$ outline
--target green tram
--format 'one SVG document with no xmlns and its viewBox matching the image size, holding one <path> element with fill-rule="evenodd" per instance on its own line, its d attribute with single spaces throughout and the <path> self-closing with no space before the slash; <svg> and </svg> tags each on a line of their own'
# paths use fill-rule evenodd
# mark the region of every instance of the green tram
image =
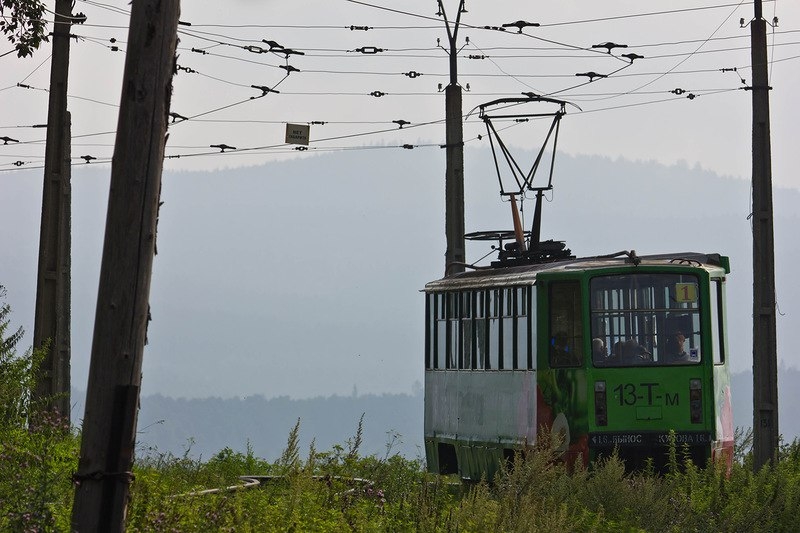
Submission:
<svg viewBox="0 0 800 533">
<path fill-rule="evenodd" d="M 495 475 L 501 462 L 534 445 L 538 433 L 548 430 L 554 447 L 567 463 L 588 462 L 616 451 L 630 469 L 642 468 L 649 460 L 658 469 L 665 466 L 672 433 L 679 449 L 687 449 L 695 464 L 704 465 L 710 458 L 730 462 L 733 450 L 733 427 L 725 326 L 725 279 L 730 270 L 728 258 L 717 254 L 683 253 L 637 257 L 633 251 L 608 256 L 578 259 L 573 257 L 545 262 L 497 262 L 483 269 L 446 276 L 425 286 L 426 315 L 424 436 L 428 470 L 474 480 Z"/>
</svg>

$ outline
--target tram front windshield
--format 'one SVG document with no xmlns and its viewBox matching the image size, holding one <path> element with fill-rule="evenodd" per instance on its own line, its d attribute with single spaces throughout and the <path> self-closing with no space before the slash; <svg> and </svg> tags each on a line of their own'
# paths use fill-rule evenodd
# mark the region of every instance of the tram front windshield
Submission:
<svg viewBox="0 0 800 533">
<path fill-rule="evenodd" d="M 592 356 L 594 365 L 616 367 L 650 365 L 689 365 L 701 363 L 700 302 L 698 276 L 683 274 L 635 274 L 595 277 L 590 282 Z"/>
</svg>

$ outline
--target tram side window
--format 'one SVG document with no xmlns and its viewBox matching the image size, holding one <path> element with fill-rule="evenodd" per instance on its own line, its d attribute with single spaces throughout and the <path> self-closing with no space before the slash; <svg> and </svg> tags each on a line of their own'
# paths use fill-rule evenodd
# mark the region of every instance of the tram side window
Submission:
<svg viewBox="0 0 800 533">
<path fill-rule="evenodd" d="M 488 362 L 487 369 L 499 369 L 500 351 L 500 289 L 491 289 L 487 292 L 488 304 L 489 343 L 488 350 Z"/>
<path fill-rule="evenodd" d="M 435 350 L 435 294 L 425 294 L 425 307 L 426 311 L 425 316 L 426 323 L 425 330 L 425 368 L 430 369 L 434 368 Z"/>
<path fill-rule="evenodd" d="M 451 369 L 457 369 L 459 366 L 459 323 L 459 293 L 455 292 L 451 292 L 447 294 L 448 340 L 447 347 L 447 361 L 446 368 Z"/>
<path fill-rule="evenodd" d="M 550 329 L 549 333 L 550 343 L 549 350 L 551 367 L 579 366 L 583 359 L 583 344 L 580 287 L 579 282 L 554 282 L 549 285 L 549 323 Z"/>
<path fill-rule="evenodd" d="M 515 289 L 516 345 L 516 352 L 514 369 L 530 369 L 529 348 L 528 297 L 528 287 L 520 287 Z"/>
<path fill-rule="evenodd" d="M 483 291 L 476 291 L 473 296 L 474 300 L 474 312 L 475 318 L 474 322 L 475 336 L 475 364 L 474 369 L 482 369 L 486 368 L 488 352 L 488 346 L 486 318 L 486 293 Z"/>
<path fill-rule="evenodd" d="M 502 369 L 510 370 L 514 368 L 513 361 L 513 356 L 515 343 L 514 334 L 514 289 L 510 288 L 506 288 L 502 290 L 502 357 Z"/>
<path fill-rule="evenodd" d="M 445 359 L 447 355 L 447 299 L 446 294 L 440 293 L 435 295 L 435 309 L 436 307 L 435 316 L 436 327 L 435 334 L 435 352 L 433 360 L 433 368 L 438 369 L 445 368 Z"/>
<path fill-rule="evenodd" d="M 473 303 L 472 292 L 466 291 L 460 294 L 461 302 L 460 312 L 461 324 L 461 342 L 462 352 L 459 361 L 459 368 L 464 369 L 469 369 L 473 367 L 473 324 L 472 317 Z"/>
<path fill-rule="evenodd" d="M 536 368 L 536 359 L 535 354 L 537 343 L 537 307 L 536 286 L 531 286 L 528 290 L 528 300 L 529 318 L 528 322 L 529 326 L 529 342 L 527 356 L 527 368 L 533 370 Z"/>
<path fill-rule="evenodd" d="M 710 285 L 710 305 L 713 360 L 715 364 L 723 364 L 725 361 L 725 353 L 724 316 L 725 302 L 724 285 L 720 279 L 712 279 Z"/>
</svg>

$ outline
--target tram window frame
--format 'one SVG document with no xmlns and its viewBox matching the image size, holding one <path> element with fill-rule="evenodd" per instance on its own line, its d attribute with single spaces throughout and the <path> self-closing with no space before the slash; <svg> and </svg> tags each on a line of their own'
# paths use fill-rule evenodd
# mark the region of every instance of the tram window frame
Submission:
<svg viewBox="0 0 800 533">
<path fill-rule="evenodd" d="M 473 298 L 473 291 L 463 291 L 459 293 L 459 303 L 460 307 L 459 320 L 460 329 L 459 334 L 460 350 L 458 356 L 458 369 L 469 369 L 473 368 L 474 347 Z"/>
<path fill-rule="evenodd" d="M 460 351 L 460 319 L 459 314 L 460 293 L 455 291 L 446 292 L 447 298 L 447 311 L 448 315 L 447 322 L 447 332 L 446 369 L 451 370 L 455 370 L 459 368 Z"/>
<path fill-rule="evenodd" d="M 478 370 L 482 370 L 486 368 L 488 357 L 488 335 L 487 310 L 487 291 L 483 290 L 477 290 L 473 292 L 474 306 L 474 317 L 473 328 L 475 340 L 474 348 L 473 369 Z"/>
<path fill-rule="evenodd" d="M 501 346 L 500 369 L 505 370 L 511 370 L 515 368 L 515 347 L 516 343 L 515 332 L 515 314 L 514 301 L 515 291 L 513 287 L 504 287 L 501 291 L 501 317 L 500 330 Z"/>
<path fill-rule="evenodd" d="M 725 365 L 726 351 L 724 327 L 725 323 L 725 291 L 724 278 L 711 278 L 709 282 L 709 306 L 711 321 L 710 329 L 712 334 L 712 351 L 713 361 L 715 365 Z"/>
<path fill-rule="evenodd" d="M 548 284 L 548 361 L 551 368 L 578 367 L 583 365 L 584 356 L 583 349 L 584 340 L 583 323 L 583 312 L 581 286 L 579 280 L 566 280 L 562 281 L 553 281 Z M 563 342 L 565 344 L 563 349 L 558 346 Z"/>
<path fill-rule="evenodd" d="M 590 333 L 593 344 L 596 338 L 604 342 L 605 356 L 593 353 L 593 364 L 598 367 L 616 367 L 694 365 L 701 364 L 704 356 L 702 348 L 704 342 L 701 325 L 703 307 L 699 276 L 695 273 L 662 271 L 642 273 L 593 276 L 589 282 L 590 310 Z M 683 356 L 675 359 L 670 355 L 671 347 L 681 346 L 671 333 L 677 332 L 683 335 Z M 678 297 L 678 289 L 687 291 L 682 298 Z"/>
<path fill-rule="evenodd" d="M 447 304 L 447 298 L 446 293 L 435 293 L 435 318 L 434 320 L 436 329 L 434 333 L 436 339 L 434 347 L 435 353 L 433 363 L 433 369 L 446 369 L 448 333 Z"/>
<path fill-rule="evenodd" d="M 537 366 L 536 350 L 538 335 L 538 306 L 536 305 L 537 299 L 537 289 L 536 285 L 527 286 L 528 294 L 528 331 L 527 368 L 530 370 L 536 370 Z"/>
<path fill-rule="evenodd" d="M 530 367 L 530 333 L 529 310 L 530 295 L 528 286 L 514 288 L 514 347 L 513 366 L 515 370 L 528 370 Z"/>
<path fill-rule="evenodd" d="M 486 369 L 489 370 L 500 370 L 500 363 L 501 317 L 500 288 L 490 288 L 487 292 L 488 355 Z"/>
<path fill-rule="evenodd" d="M 431 293 L 427 293 L 425 296 L 425 320 L 426 324 L 425 331 L 425 369 L 432 369 L 434 365 L 435 353 L 435 316 L 434 312 L 435 306 L 435 294 Z"/>
</svg>

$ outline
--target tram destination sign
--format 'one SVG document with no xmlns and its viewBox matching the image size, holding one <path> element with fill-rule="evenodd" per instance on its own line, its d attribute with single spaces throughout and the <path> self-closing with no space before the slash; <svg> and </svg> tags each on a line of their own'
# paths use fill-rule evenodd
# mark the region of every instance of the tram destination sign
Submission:
<svg viewBox="0 0 800 533">
<path fill-rule="evenodd" d="M 671 436 L 669 432 L 612 432 L 594 433 L 590 432 L 589 437 L 589 442 L 591 446 L 598 447 L 609 447 L 618 446 L 625 447 L 668 446 L 670 443 Z M 676 445 L 707 445 L 712 443 L 712 438 L 710 432 L 674 432 L 674 437 Z"/>
</svg>

